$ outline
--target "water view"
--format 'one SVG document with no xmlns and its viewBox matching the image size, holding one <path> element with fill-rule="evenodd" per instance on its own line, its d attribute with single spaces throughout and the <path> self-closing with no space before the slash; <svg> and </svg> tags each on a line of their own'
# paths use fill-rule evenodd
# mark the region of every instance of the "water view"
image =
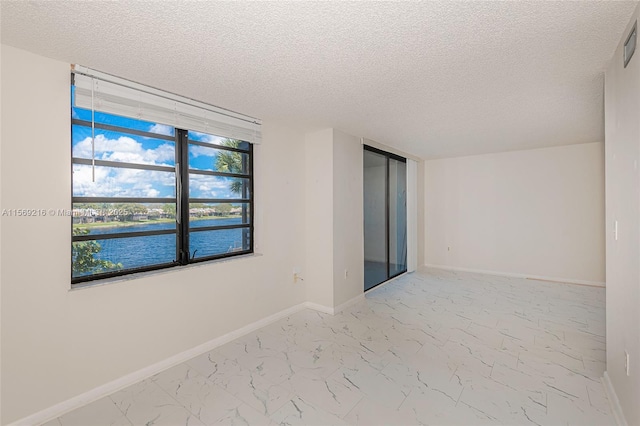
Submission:
<svg viewBox="0 0 640 426">
<path fill-rule="evenodd" d="M 78 264 L 78 255 L 74 255 L 74 277 L 89 275 L 98 272 L 105 272 L 109 270 L 123 270 L 172 262 L 176 260 L 176 232 L 170 234 L 107 239 L 101 239 L 97 237 L 95 241 L 73 243 L 77 253 L 83 249 L 82 245 L 93 244 L 92 256 L 95 264 L 103 266 L 90 270 L 83 270 Z M 241 228 L 231 229 L 213 230 L 190 232 L 189 244 L 191 257 L 195 259 L 237 251 L 243 249 L 244 234 L 249 230 Z M 159 220 L 122 225 L 117 222 L 95 223 L 90 227 L 86 225 L 74 225 L 75 230 L 82 229 L 84 234 L 93 236 L 118 233 L 163 230 L 176 230 L 175 220 Z M 205 218 L 191 219 L 190 226 L 192 230 L 204 227 L 234 225 L 242 224 L 242 217 Z M 100 246 L 96 252 L 96 244 Z"/>
</svg>

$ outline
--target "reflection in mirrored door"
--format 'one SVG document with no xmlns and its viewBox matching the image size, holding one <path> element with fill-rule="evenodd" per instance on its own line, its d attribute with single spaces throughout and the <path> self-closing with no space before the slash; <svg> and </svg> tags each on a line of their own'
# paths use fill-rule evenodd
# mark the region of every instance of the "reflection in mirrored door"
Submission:
<svg viewBox="0 0 640 426">
<path fill-rule="evenodd" d="M 386 218 L 386 188 L 387 158 L 383 155 L 365 149 L 364 154 L 364 254 L 364 278 L 365 290 L 387 280 L 387 253 Z"/>
<path fill-rule="evenodd" d="M 406 161 L 402 162 L 390 157 L 389 162 L 389 252 L 389 278 L 404 272 L 407 270 L 407 235 L 406 186 Z"/>
<path fill-rule="evenodd" d="M 363 167 L 364 175 L 364 289 L 367 290 L 407 270 L 407 246 L 406 177 L 406 159 L 365 145 Z"/>
</svg>

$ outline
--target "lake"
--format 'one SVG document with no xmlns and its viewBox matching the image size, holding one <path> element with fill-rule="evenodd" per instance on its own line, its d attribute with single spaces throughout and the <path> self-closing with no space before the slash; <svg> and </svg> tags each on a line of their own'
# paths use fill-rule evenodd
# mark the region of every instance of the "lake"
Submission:
<svg viewBox="0 0 640 426">
<path fill-rule="evenodd" d="M 139 267 L 172 262 L 176 259 L 176 234 L 172 234 L 102 240 L 96 239 L 103 249 L 94 257 L 103 260 L 108 260 L 115 263 L 121 263 L 124 269 Z M 198 258 L 226 253 L 242 247 L 243 233 L 250 232 L 246 228 L 209 231 L 190 232 L 190 256 Z M 90 228 L 90 235 L 110 234 L 114 233 L 146 231 L 168 229 L 175 229 L 175 223 L 171 222 L 163 223 L 142 223 L 138 225 L 115 227 Z M 239 217 L 232 218 L 195 220 L 190 223 L 191 228 L 240 224 L 243 220 Z M 74 276 L 80 276 L 89 274 L 77 274 Z"/>
</svg>

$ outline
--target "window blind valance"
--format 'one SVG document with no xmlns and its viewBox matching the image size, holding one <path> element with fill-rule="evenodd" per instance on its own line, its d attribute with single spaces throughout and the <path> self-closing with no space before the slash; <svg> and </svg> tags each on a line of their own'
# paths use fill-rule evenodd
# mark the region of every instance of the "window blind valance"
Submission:
<svg viewBox="0 0 640 426">
<path fill-rule="evenodd" d="M 113 114 L 172 126 L 177 128 L 211 134 L 232 139 L 237 139 L 256 144 L 261 143 L 261 121 L 255 118 L 187 98 L 77 65 L 73 65 L 75 92 L 75 106 L 81 108 Z"/>
</svg>

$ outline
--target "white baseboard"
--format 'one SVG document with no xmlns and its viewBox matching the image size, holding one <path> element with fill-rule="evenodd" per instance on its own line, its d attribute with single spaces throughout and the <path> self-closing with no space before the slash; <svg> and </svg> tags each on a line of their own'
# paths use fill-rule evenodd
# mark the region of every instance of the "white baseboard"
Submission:
<svg viewBox="0 0 640 426">
<path fill-rule="evenodd" d="M 306 308 L 312 309 L 321 312 L 326 313 L 330 315 L 334 315 L 335 311 L 334 307 L 330 307 L 312 302 L 304 302 L 302 305 Z"/>
<path fill-rule="evenodd" d="M 605 370 L 602 380 L 605 390 L 608 399 L 615 419 L 618 426 L 628 426 L 618 398 L 612 383 L 610 377 Z"/>
<path fill-rule="evenodd" d="M 425 264 L 424 266 L 428 268 L 432 268 L 453 271 L 467 272 L 509 277 L 530 279 L 534 280 L 549 281 L 553 282 L 575 284 L 599 287 L 605 287 L 605 282 L 564 278 L 544 276 L 533 275 L 514 273 L 496 271 L 467 268 L 433 264 Z"/>
<path fill-rule="evenodd" d="M 326 314 L 335 315 L 350 306 L 359 302 L 364 299 L 364 293 L 353 298 L 342 304 L 335 307 L 330 307 L 312 302 L 303 302 L 304 307 L 318 311 Z"/>
<path fill-rule="evenodd" d="M 336 314 L 353 305 L 365 299 L 365 297 L 364 293 L 363 293 L 341 304 L 334 308 L 334 314 Z"/>
<path fill-rule="evenodd" d="M 302 310 L 307 307 L 308 302 L 296 305 L 259 320 L 226 334 L 137 371 L 100 386 L 48 408 L 11 423 L 9 426 L 26 426 L 39 425 L 111 394 L 150 377 L 163 371 L 193 358 L 272 323 Z"/>
</svg>

